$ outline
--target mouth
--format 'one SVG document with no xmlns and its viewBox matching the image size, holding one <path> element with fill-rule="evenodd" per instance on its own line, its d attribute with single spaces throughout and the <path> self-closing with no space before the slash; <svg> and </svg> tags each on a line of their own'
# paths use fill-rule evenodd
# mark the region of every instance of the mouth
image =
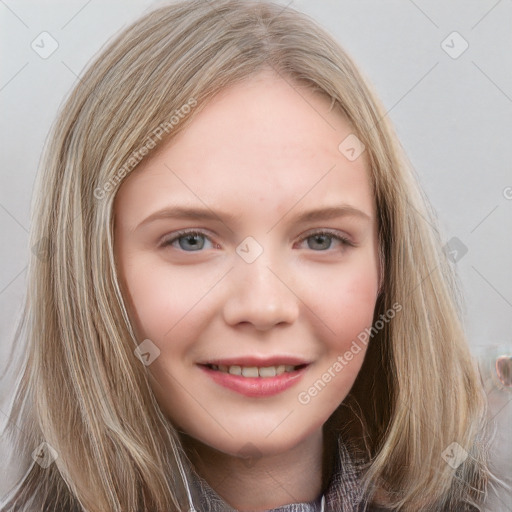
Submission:
<svg viewBox="0 0 512 512">
<path fill-rule="evenodd" d="M 308 363 L 303 363 L 305 364 L 293 365 L 284 364 L 268 366 L 249 366 L 235 365 L 213 364 L 207 364 L 201 365 L 211 370 L 227 374 L 244 377 L 245 378 L 272 378 L 287 373 L 293 373 L 306 367 Z"/>
<path fill-rule="evenodd" d="M 198 363 L 199 368 L 215 383 L 231 391 L 250 397 L 260 398 L 273 396 L 286 390 L 295 385 L 302 377 L 311 363 L 292 358 L 275 358 L 269 359 L 247 358 L 221 360 Z"/>
</svg>

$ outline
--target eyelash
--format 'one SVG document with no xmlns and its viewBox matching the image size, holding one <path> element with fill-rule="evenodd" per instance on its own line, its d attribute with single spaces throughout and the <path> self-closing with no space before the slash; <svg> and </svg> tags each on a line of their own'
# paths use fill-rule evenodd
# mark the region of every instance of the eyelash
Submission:
<svg viewBox="0 0 512 512">
<path fill-rule="evenodd" d="M 355 247 L 356 245 L 347 238 L 334 231 L 326 230 L 320 230 L 309 233 L 300 239 L 300 243 L 314 236 L 324 236 L 326 235 L 341 242 L 342 246 L 349 247 Z M 171 246 L 175 241 L 188 236 L 203 236 L 213 243 L 209 236 L 204 232 L 196 230 L 183 230 L 177 232 L 169 239 L 163 240 L 159 247 L 165 248 Z M 334 250 L 330 248 L 325 250 L 315 251 L 313 252 L 326 252 Z M 186 251 L 179 249 L 183 252 L 203 252 L 202 250 L 194 251 Z"/>
</svg>

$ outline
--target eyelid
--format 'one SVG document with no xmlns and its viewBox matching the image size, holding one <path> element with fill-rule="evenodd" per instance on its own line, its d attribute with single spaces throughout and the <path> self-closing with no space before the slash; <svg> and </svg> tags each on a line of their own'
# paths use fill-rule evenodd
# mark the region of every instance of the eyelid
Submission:
<svg viewBox="0 0 512 512">
<path fill-rule="evenodd" d="M 171 246 L 171 244 L 181 237 L 193 235 L 201 235 L 208 239 L 213 245 L 217 245 L 212 238 L 212 236 L 207 230 L 192 228 L 185 228 L 185 229 L 174 232 L 169 235 L 165 235 L 161 240 L 157 246 L 163 248 Z M 342 245 L 354 247 L 358 245 L 354 242 L 345 234 L 337 230 L 329 228 L 314 228 L 301 235 L 298 241 L 301 243 L 308 238 L 315 235 L 328 235 L 339 241 Z M 327 251 L 313 251 L 316 252 L 329 252 Z M 195 251 L 182 251 L 185 252 L 197 252 Z M 200 253 L 205 251 L 196 251 Z"/>
<path fill-rule="evenodd" d="M 182 237 L 194 235 L 201 235 L 208 239 L 215 245 L 211 235 L 208 231 L 201 229 L 189 228 L 185 228 L 163 236 L 157 246 L 164 248 L 170 246 L 173 242 Z"/>
<path fill-rule="evenodd" d="M 315 228 L 303 234 L 299 240 L 301 242 L 310 237 L 316 235 L 328 235 L 339 240 L 344 244 L 351 246 L 357 246 L 357 244 L 351 240 L 349 236 L 337 230 L 329 228 Z"/>
</svg>

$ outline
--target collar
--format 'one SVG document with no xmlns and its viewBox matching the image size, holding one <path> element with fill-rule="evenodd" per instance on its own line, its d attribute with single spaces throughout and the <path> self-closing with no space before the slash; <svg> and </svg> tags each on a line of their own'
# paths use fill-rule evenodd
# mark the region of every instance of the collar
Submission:
<svg viewBox="0 0 512 512">
<path fill-rule="evenodd" d="M 285 505 L 273 509 L 266 512 L 353 512 L 359 510 L 364 510 L 359 484 L 360 472 L 359 466 L 354 463 L 350 456 L 347 447 L 339 438 L 337 446 L 337 457 L 334 453 L 335 462 L 332 475 L 324 493 L 312 501 Z M 192 485 L 193 494 L 195 498 L 197 512 L 238 512 L 231 507 L 214 491 L 204 479 L 195 475 Z"/>
</svg>

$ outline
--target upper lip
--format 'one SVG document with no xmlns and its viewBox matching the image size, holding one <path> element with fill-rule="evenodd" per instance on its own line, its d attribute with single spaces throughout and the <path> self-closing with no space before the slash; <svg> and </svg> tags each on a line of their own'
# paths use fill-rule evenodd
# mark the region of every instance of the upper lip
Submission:
<svg viewBox="0 0 512 512">
<path fill-rule="evenodd" d="M 290 365 L 297 366 L 310 364 L 310 362 L 299 357 L 294 356 L 278 355 L 269 357 L 257 356 L 246 356 L 223 358 L 217 358 L 200 362 L 197 364 L 204 365 L 219 365 L 232 366 L 257 367 L 266 367 L 284 365 Z"/>
</svg>

